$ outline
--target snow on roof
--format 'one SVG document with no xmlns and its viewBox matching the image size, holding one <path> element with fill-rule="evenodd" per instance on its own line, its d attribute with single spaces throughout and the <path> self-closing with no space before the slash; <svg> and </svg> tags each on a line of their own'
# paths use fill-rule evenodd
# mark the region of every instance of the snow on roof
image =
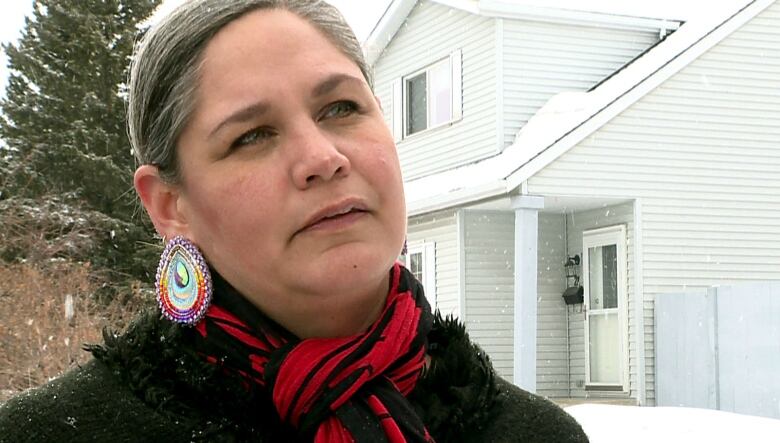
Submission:
<svg viewBox="0 0 780 443">
<path fill-rule="evenodd" d="M 676 407 L 645 407 L 598 404 L 581 404 L 565 408 L 581 425 L 592 443 L 622 443 L 628 441 L 635 443 L 656 443 L 685 442 L 728 443 L 739 442 L 762 443 L 777 442 L 780 435 L 780 420 L 707 409 Z"/>
<path fill-rule="evenodd" d="M 556 95 L 536 113 L 516 135 L 514 143 L 495 156 L 467 165 L 405 182 L 408 214 L 415 215 L 509 193 L 525 181 L 614 117 L 748 21 L 773 2 L 773 0 L 746 0 L 736 6 L 688 22 L 673 34 L 590 92 L 568 92 Z"/>
</svg>

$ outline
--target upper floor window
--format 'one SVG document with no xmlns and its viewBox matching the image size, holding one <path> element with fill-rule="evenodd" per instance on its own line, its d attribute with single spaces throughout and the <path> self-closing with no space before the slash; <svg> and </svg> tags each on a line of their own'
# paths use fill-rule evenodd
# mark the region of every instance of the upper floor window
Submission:
<svg viewBox="0 0 780 443">
<path fill-rule="evenodd" d="M 393 86 L 393 129 L 396 141 L 416 133 L 450 123 L 461 118 L 462 113 L 461 84 L 461 53 L 459 49 L 448 57 L 402 78 L 396 81 Z"/>
<path fill-rule="evenodd" d="M 448 122 L 452 119 L 452 71 L 450 59 L 446 59 L 404 79 L 405 101 L 405 135 L 410 135 L 431 127 L 435 127 Z"/>
</svg>

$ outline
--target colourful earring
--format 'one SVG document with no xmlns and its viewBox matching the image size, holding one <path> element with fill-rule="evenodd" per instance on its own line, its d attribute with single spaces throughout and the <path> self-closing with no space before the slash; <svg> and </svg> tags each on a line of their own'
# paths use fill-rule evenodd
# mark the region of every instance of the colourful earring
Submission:
<svg viewBox="0 0 780 443">
<path fill-rule="evenodd" d="M 161 257 L 156 276 L 156 288 L 158 303 L 163 315 L 172 321 L 191 326 L 196 325 L 203 317 L 210 304 L 212 296 L 212 282 L 210 272 L 203 256 L 195 245 L 182 236 L 177 236 L 168 241 Z"/>
</svg>

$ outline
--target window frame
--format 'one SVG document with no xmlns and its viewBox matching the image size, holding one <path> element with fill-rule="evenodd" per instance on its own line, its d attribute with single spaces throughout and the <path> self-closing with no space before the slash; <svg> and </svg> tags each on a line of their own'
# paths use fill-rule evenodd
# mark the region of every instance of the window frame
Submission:
<svg viewBox="0 0 780 443">
<path fill-rule="evenodd" d="M 456 49 L 449 54 L 427 64 L 421 68 L 402 76 L 396 77 L 392 85 L 392 99 L 391 126 L 394 139 L 396 143 L 406 140 L 439 128 L 450 126 L 463 119 L 463 108 L 462 49 Z M 430 87 L 430 72 L 443 64 L 448 64 L 450 68 L 446 70 L 448 74 L 447 87 L 450 96 L 449 115 L 446 120 L 435 125 L 430 125 L 432 109 L 429 105 L 432 91 Z M 409 129 L 409 118 L 408 81 L 420 75 L 425 73 L 426 95 L 426 128 L 410 134 Z"/>
<path fill-rule="evenodd" d="M 408 245 L 406 255 L 402 256 L 402 261 L 411 273 L 410 265 L 411 254 L 421 253 L 422 273 L 422 277 L 421 282 L 425 291 L 425 295 L 432 309 L 435 310 L 437 306 L 435 245 L 435 242 L 421 242 L 419 243 L 412 243 Z"/>
<path fill-rule="evenodd" d="M 431 63 L 420 69 L 402 77 L 403 125 L 403 138 L 408 138 L 452 123 L 455 119 L 453 115 L 453 101 L 454 87 L 452 79 L 453 69 L 453 60 L 448 56 Z M 431 97 L 433 88 L 431 88 L 431 71 L 445 64 L 448 66 L 447 71 L 449 75 L 447 86 L 449 90 L 450 100 L 450 115 L 448 119 L 435 125 L 431 125 L 432 115 Z M 409 89 L 408 85 L 410 80 L 417 77 L 422 74 L 425 74 L 426 96 L 426 127 L 413 133 L 409 133 L 410 111 Z"/>
</svg>

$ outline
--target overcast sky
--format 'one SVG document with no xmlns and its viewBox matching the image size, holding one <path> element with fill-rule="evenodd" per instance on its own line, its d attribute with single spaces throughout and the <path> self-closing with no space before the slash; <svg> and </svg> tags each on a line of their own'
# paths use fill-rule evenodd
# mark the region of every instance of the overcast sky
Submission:
<svg viewBox="0 0 780 443">
<path fill-rule="evenodd" d="M 540 6 L 556 6 L 565 8 L 615 12 L 621 14 L 654 17 L 663 17 L 688 20 L 712 10 L 713 7 L 736 3 L 743 3 L 748 0 L 567 0 L 508 0 L 526 4 Z M 391 0 L 327 0 L 340 9 L 361 40 L 368 35 Z M 32 7 L 32 0 L 0 0 L 2 4 L 2 14 L 0 14 L 0 40 L 4 43 L 17 40 L 24 25 L 24 16 L 30 14 Z M 4 51 L 0 51 L 0 96 L 4 95 L 8 72 L 6 65 L 7 61 Z M 165 0 L 161 8 L 170 9 L 185 0 Z"/>
</svg>

